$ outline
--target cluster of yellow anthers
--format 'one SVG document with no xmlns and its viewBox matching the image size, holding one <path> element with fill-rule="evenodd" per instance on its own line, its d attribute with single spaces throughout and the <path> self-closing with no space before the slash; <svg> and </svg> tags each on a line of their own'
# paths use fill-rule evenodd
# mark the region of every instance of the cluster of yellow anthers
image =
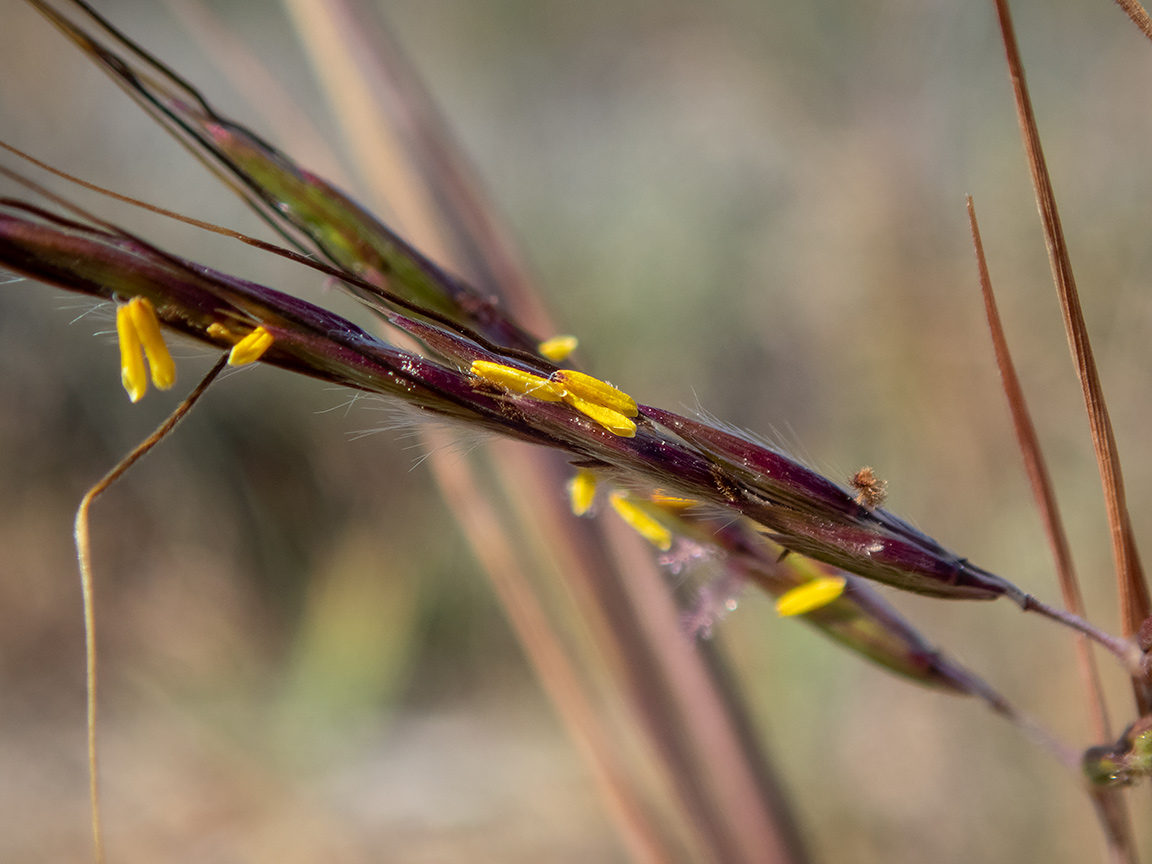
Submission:
<svg viewBox="0 0 1152 864">
<path fill-rule="evenodd" d="M 508 392 L 550 402 L 563 402 L 590 418 L 613 434 L 623 437 L 634 437 L 637 425 L 631 418 L 638 416 L 638 403 L 624 392 L 601 380 L 573 370 L 558 370 L 546 378 L 517 368 L 494 362 L 478 360 L 471 364 L 471 374 Z"/>
<path fill-rule="evenodd" d="M 645 539 L 664 552 L 671 549 L 674 533 L 671 527 L 684 511 L 698 504 L 695 500 L 667 495 L 658 490 L 645 499 L 620 490 L 613 490 L 608 497 L 613 509 L 622 520 Z M 783 617 L 803 615 L 828 605 L 843 595 L 847 582 L 843 577 L 814 577 L 777 597 L 776 612 Z M 571 508 L 575 515 L 582 516 L 590 514 L 595 498 L 598 484 L 595 472 L 580 468 L 569 482 L 568 489 Z"/>
<path fill-rule="evenodd" d="M 621 519 L 644 538 L 662 551 L 667 551 L 672 547 L 673 530 L 658 518 L 665 509 L 668 515 L 674 517 L 676 512 L 696 504 L 692 499 L 673 498 L 657 491 L 647 500 L 617 489 L 610 492 L 609 501 L 613 509 Z M 569 501 L 573 513 L 578 516 L 590 515 L 596 495 L 598 484 L 595 472 L 579 468 L 568 484 Z"/>
<path fill-rule="evenodd" d="M 120 349 L 122 383 L 132 402 L 136 402 L 146 393 L 149 376 L 145 368 L 145 359 L 153 384 L 159 389 L 169 389 L 175 383 L 176 373 L 175 364 L 165 344 L 154 306 L 146 297 L 135 297 L 117 308 L 117 331 Z M 262 327 L 257 327 L 236 342 L 230 351 L 228 363 L 233 366 L 245 365 L 258 359 L 273 343 L 272 334 Z M 219 324 L 209 326 L 209 334 L 232 342 L 236 337 Z"/>
<path fill-rule="evenodd" d="M 176 372 L 174 362 L 165 344 L 154 308 L 150 301 L 142 297 L 136 297 L 117 308 L 117 329 L 121 360 L 121 381 L 133 404 L 142 398 L 147 389 L 146 357 L 153 384 L 159 389 L 169 389 L 175 382 Z"/>
</svg>

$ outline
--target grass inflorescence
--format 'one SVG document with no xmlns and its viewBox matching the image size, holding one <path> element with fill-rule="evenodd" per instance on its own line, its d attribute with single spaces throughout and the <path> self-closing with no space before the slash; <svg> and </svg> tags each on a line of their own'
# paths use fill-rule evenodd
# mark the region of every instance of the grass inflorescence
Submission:
<svg viewBox="0 0 1152 864">
<path fill-rule="evenodd" d="M 293 249 L 230 233 L 233 237 L 323 273 L 374 313 L 388 329 L 380 336 L 317 304 L 179 257 L 46 191 L 10 168 L 3 173 L 58 209 L 18 198 L 0 199 L 0 265 L 15 273 L 116 305 L 123 383 L 132 403 L 144 397 L 149 382 L 167 390 L 177 375 L 163 333 L 175 333 L 224 353 L 219 364 L 160 430 L 87 495 L 77 525 L 88 626 L 90 748 L 95 808 L 95 642 L 87 511 L 92 499 L 172 430 L 224 366 L 259 362 L 397 402 L 413 413 L 556 451 L 570 464 L 571 509 L 576 516 L 594 515 L 606 499 L 615 515 L 673 562 L 710 558 L 735 588 L 751 582 L 779 599 L 780 614 L 799 617 L 841 645 L 907 678 L 957 694 L 975 696 L 1017 724 L 1099 787 L 1131 784 L 1149 773 L 1147 718 L 1138 719 L 1117 742 L 1098 745 L 1081 758 L 1020 714 L 991 686 L 933 645 L 882 597 L 873 583 L 939 600 L 991 600 L 1003 597 L 1066 625 L 1112 652 L 1133 682 L 1140 712 L 1148 708 L 1150 665 L 1135 632 L 1148 614 L 1147 590 L 1136 554 L 1111 430 L 1081 320 L 1069 313 L 1114 520 L 1125 620 L 1123 637 L 1114 637 L 1085 620 L 1080 609 L 1057 610 L 1010 581 L 965 559 L 885 508 L 885 482 L 865 467 L 845 486 L 759 440 L 703 418 L 656 407 L 568 362 L 576 338 L 530 332 L 500 300 L 440 266 L 342 191 L 237 121 L 224 116 L 197 89 L 81 2 L 63 12 L 48 4 L 31 2 L 248 203 Z M 744 860 L 758 827 L 734 837 L 691 779 L 691 754 L 666 752 L 682 807 L 698 815 L 697 842 L 723 860 Z M 1078 308 L 1052 199 L 1028 106 L 1020 109 L 1046 223 L 1065 310 Z M 649 851 L 663 847 L 628 778 L 605 777 L 624 821 Z M 1096 792 L 1114 855 L 1135 859 L 1118 800 Z M 568 682 L 572 692 L 554 697 L 578 716 L 581 733 L 595 740 L 597 723 L 579 697 L 580 683 Z M 569 674 L 544 633 L 525 638 L 541 640 L 530 653 L 560 680 Z M 712 629 L 713 612 L 688 609 L 689 635 Z M 676 730 L 655 730 L 656 750 L 683 736 Z M 1011 64 L 1016 49 L 1004 8 L 1000 9 Z M 588 744 L 603 771 L 609 761 L 599 743 Z M 766 793 L 760 805 L 770 814 L 775 806 Z M 1023 406 L 1007 386 L 1014 411 Z M 991 295 L 981 251 L 982 280 Z"/>
</svg>

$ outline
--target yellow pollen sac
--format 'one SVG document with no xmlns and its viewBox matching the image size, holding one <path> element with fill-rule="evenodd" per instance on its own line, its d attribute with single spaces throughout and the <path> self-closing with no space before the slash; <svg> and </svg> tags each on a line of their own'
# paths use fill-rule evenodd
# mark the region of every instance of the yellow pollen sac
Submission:
<svg viewBox="0 0 1152 864">
<path fill-rule="evenodd" d="M 566 359 L 578 346 L 578 338 L 571 335 L 559 335 L 538 344 L 538 352 L 547 359 L 559 363 Z"/>
<path fill-rule="evenodd" d="M 224 340 L 231 342 L 235 339 L 231 332 L 223 325 L 214 322 L 209 324 L 206 330 L 207 335 L 215 339 Z"/>
<path fill-rule="evenodd" d="M 147 391 L 147 375 L 140 338 L 133 322 L 128 304 L 117 307 L 117 329 L 121 362 L 121 379 L 124 387 L 133 403 L 137 402 Z"/>
<path fill-rule="evenodd" d="M 698 505 L 700 503 L 693 499 L 674 496 L 668 494 L 660 490 L 656 490 L 648 497 L 652 502 L 666 508 L 676 511 L 686 510 Z"/>
<path fill-rule="evenodd" d="M 590 418 L 616 436 L 630 438 L 635 436 L 637 427 L 633 421 L 623 414 L 599 403 L 591 402 L 568 393 L 563 398 L 564 402 Z"/>
<path fill-rule="evenodd" d="M 162 390 L 171 388 L 175 383 L 176 371 L 174 362 L 164 342 L 156 312 L 151 302 L 145 297 L 135 297 L 127 304 L 127 308 L 150 368 L 152 382 L 157 388 Z"/>
<path fill-rule="evenodd" d="M 672 543 L 672 532 L 637 504 L 629 499 L 624 492 L 616 491 L 610 495 L 610 502 L 613 508 L 625 522 L 645 539 L 663 551 L 670 550 Z"/>
<path fill-rule="evenodd" d="M 151 301 L 143 297 L 136 297 L 117 308 L 117 330 L 120 349 L 122 383 L 133 404 L 143 397 L 147 390 L 148 374 L 145 364 L 150 368 L 152 381 L 158 389 L 168 389 L 175 383 L 176 371 L 174 362 L 164 342 L 158 319 Z"/>
<path fill-rule="evenodd" d="M 245 365 L 256 361 L 270 348 L 274 341 L 273 335 L 262 326 L 258 326 L 233 346 L 229 354 L 228 365 L 235 366 Z"/>
<path fill-rule="evenodd" d="M 777 599 L 776 606 L 777 613 L 782 617 L 802 615 L 826 606 L 841 596 L 848 581 L 842 577 L 821 577 L 810 581 L 786 592 Z"/>
<path fill-rule="evenodd" d="M 601 405 L 627 417 L 634 417 L 638 415 L 638 405 L 632 397 L 615 387 L 592 376 L 572 370 L 559 370 L 551 375 L 551 380 L 570 395 L 582 400 Z"/>
<path fill-rule="evenodd" d="M 516 368 L 488 361 L 478 360 L 472 362 L 470 369 L 472 375 L 510 392 L 523 395 L 550 402 L 562 402 L 562 395 L 549 379 L 526 372 Z"/>
<path fill-rule="evenodd" d="M 597 487 L 597 479 L 595 473 L 586 469 L 579 469 L 573 478 L 568 482 L 567 487 L 572 513 L 577 516 L 583 516 L 589 512 L 594 500 Z"/>
</svg>

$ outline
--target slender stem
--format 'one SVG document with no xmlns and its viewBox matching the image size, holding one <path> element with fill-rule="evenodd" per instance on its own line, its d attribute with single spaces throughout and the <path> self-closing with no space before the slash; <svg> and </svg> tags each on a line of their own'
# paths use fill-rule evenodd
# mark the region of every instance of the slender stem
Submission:
<svg viewBox="0 0 1152 864">
<path fill-rule="evenodd" d="M 1079 775 L 1081 762 L 1081 752 L 1065 744 L 1037 721 L 1017 709 L 1000 694 L 985 684 L 975 691 L 975 695 L 984 700 L 992 710 L 1014 725 L 1028 738 L 1047 751 L 1066 768 Z"/>
<path fill-rule="evenodd" d="M 1030 594 L 1025 594 L 1020 604 L 1024 611 L 1034 611 L 1044 616 L 1059 622 L 1087 636 L 1115 655 L 1123 663 L 1126 670 L 1135 677 L 1142 676 L 1142 653 L 1133 641 L 1113 636 L 1101 630 L 1083 618 L 1070 612 L 1049 605 Z"/>
<path fill-rule="evenodd" d="M 95 499 L 107 489 L 141 458 L 166 437 L 187 414 L 226 365 L 229 354 L 224 354 L 192 392 L 154 432 L 119 462 L 96 484 L 85 494 L 77 510 L 74 533 L 82 589 L 86 660 L 87 735 L 90 803 L 95 864 L 103 864 L 105 857 L 101 823 L 96 732 L 97 714 L 97 654 L 89 524 L 89 510 Z"/>
</svg>

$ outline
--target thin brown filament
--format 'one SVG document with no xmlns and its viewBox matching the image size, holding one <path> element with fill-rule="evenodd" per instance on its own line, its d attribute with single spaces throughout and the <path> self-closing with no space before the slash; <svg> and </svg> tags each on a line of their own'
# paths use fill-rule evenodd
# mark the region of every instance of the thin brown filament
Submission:
<svg viewBox="0 0 1152 864">
<path fill-rule="evenodd" d="M 214 233 L 245 242 L 253 239 L 237 231 L 178 213 L 156 205 L 114 191 L 82 179 L 59 169 L 1 140 L 0 148 L 26 161 L 47 172 L 88 190 L 165 217 Z"/>
<path fill-rule="evenodd" d="M 1065 605 L 1069 611 L 1083 618 L 1087 617 L 1081 591 L 1072 560 L 1069 542 L 1059 511 L 1055 493 L 1039 441 L 1010 352 L 995 298 L 976 216 L 973 200 L 968 196 L 967 206 L 982 295 L 996 359 L 1025 468 L 1036 504 L 1044 525 L 1055 561 L 1057 574 Z M 1080 633 L 1076 640 L 1078 664 L 1089 705 L 1095 737 L 1100 741 L 1112 738 L 1099 670 L 1087 637 Z"/>
<path fill-rule="evenodd" d="M 89 523 L 89 511 L 92 503 L 131 467 L 173 431 L 176 426 L 188 413 L 227 364 L 228 354 L 224 354 L 190 394 L 154 432 L 119 462 L 97 483 L 89 489 L 82 499 L 76 514 L 74 535 L 81 580 L 85 637 L 86 672 L 87 736 L 90 803 L 95 862 L 103 864 L 105 856 L 101 817 L 96 731 L 97 717 L 97 654 Z"/>
</svg>

